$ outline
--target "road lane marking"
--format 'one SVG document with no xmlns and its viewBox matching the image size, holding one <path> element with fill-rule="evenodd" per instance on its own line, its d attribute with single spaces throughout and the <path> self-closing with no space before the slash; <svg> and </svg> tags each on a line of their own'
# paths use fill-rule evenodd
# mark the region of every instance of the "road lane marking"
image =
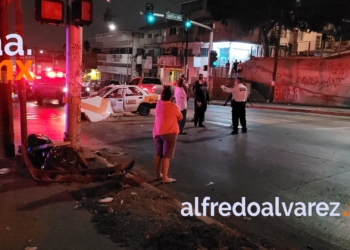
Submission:
<svg viewBox="0 0 350 250">
<path fill-rule="evenodd" d="M 320 127 L 315 129 L 322 130 L 337 130 L 350 129 L 350 127 L 326 127 L 328 128 L 324 127 Z"/>
</svg>

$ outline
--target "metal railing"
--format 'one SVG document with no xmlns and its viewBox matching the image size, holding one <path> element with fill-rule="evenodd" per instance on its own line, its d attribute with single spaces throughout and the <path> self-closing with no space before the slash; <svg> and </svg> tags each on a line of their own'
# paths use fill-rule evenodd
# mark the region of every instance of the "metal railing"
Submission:
<svg viewBox="0 0 350 250">
<path fill-rule="evenodd" d="M 320 37 L 316 37 L 316 39 L 312 41 L 299 41 L 295 44 L 281 43 L 280 45 L 279 56 L 282 57 L 299 56 L 303 56 L 310 57 L 308 56 L 319 57 L 332 56 L 350 52 L 350 34 L 345 35 L 338 37 L 332 37 L 323 42 Z M 264 51 L 262 45 L 255 48 L 257 49 L 252 50 L 251 56 L 259 57 L 263 57 Z M 274 46 L 269 46 L 269 56 L 273 58 L 275 48 Z"/>
</svg>

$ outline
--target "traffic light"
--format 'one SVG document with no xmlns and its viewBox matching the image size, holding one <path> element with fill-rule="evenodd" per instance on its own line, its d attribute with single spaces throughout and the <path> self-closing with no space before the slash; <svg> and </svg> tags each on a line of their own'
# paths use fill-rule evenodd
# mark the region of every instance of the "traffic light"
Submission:
<svg viewBox="0 0 350 250">
<path fill-rule="evenodd" d="M 185 16 L 185 20 L 184 25 L 186 29 L 187 29 L 191 28 L 192 24 L 191 20 L 190 19 L 190 13 L 186 13 Z"/>
<path fill-rule="evenodd" d="M 147 3 L 146 6 L 146 19 L 147 23 L 152 24 L 154 23 L 155 19 L 153 12 L 154 7 L 153 4 L 149 3 Z"/>
<path fill-rule="evenodd" d="M 210 53 L 210 63 L 211 67 L 217 67 L 218 63 L 217 60 L 218 60 L 217 56 L 217 52 L 214 50 L 213 49 Z"/>
<path fill-rule="evenodd" d="M 72 5 L 72 22 L 76 25 L 84 26 L 85 25 L 90 25 L 92 22 L 92 16 L 93 4 L 91 0 L 73 0 Z"/>
<path fill-rule="evenodd" d="M 36 0 L 35 3 L 35 15 L 36 21 L 43 23 L 55 24 L 56 25 L 63 24 L 64 22 L 64 5 L 62 1 L 58 0 Z"/>
</svg>

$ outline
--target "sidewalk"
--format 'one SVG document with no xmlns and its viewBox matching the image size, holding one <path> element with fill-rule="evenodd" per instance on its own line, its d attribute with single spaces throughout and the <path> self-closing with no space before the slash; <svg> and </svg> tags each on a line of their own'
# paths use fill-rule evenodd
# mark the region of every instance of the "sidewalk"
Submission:
<svg viewBox="0 0 350 250">
<path fill-rule="evenodd" d="M 258 109 L 273 110 L 282 111 L 293 112 L 308 113 L 317 114 L 328 115 L 339 116 L 350 117 L 350 108 L 345 108 L 327 107 L 309 106 L 299 105 L 281 104 L 277 104 L 271 103 L 273 104 L 265 103 L 254 103 L 253 101 L 253 106 L 251 106 L 248 102 L 246 106 L 248 108 Z M 222 100 L 212 100 L 211 103 L 213 105 L 222 105 L 226 102 Z"/>
</svg>

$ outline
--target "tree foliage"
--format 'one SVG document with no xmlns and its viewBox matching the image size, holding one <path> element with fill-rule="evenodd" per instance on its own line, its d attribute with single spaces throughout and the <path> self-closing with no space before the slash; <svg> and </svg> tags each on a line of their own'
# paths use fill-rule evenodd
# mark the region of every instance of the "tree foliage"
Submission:
<svg viewBox="0 0 350 250">
<path fill-rule="evenodd" d="M 350 18 L 350 0 L 301 0 L 299 6 L 295 10 L 295 16 L 298 20 L 307 22 L 307 29 L 312 31 L 321 32 L 329 30 L 329 24 L 331 24 L 332 30 L 338 33 L 347 26 L 347 22 L 344 22 L 344 20 Z"/>
</svg>

